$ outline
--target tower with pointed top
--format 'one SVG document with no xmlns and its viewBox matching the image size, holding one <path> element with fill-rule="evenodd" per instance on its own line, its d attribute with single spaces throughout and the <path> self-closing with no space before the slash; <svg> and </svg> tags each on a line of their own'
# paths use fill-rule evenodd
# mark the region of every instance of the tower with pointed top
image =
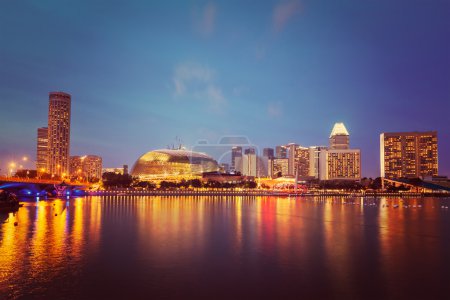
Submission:
<svg viewBox="0 0 450 300">
<path fill-rule="evenodd" d="M 335 123 L 329 138 L 330 149 L 349 149 L 349 134 L 344 124 L 342 123 Z"/>
</svg>

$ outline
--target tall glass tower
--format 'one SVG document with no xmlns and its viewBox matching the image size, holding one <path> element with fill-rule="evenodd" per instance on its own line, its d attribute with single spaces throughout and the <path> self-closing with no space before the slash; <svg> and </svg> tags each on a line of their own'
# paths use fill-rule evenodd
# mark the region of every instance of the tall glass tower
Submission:
<svg viewBox="0 0 450 300">
<path fill-rule="evenodd" d="M 50 174 L 61 176 L 69 176 L 69 165 L 70 133 L 71 105 L 71 95 L 63 92 L 50 92 L 49 95 L 48 130 L 48 146 L 47 169 Z"/>
</svg>

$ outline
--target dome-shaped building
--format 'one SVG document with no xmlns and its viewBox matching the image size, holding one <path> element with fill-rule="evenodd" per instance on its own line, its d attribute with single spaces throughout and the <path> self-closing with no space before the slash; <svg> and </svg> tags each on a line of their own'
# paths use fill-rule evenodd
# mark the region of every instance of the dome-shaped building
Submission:
<svg viewBox="0 0 450 300">
<path fill-rule="evenodd" d="M 179 149 L 174 150 L 170 149 L 162 149 L 148 152 L 141 156 L 135 163 L 131 171 L 131 175 L 145 180 L 172 179 L 191 178 L 189 177 L 198 176 L 204 173 L 211 172 L 217 172 L 219 169 L 217 162 L 211 157 L 205 154 L 196 152 Z"/>
</svg>

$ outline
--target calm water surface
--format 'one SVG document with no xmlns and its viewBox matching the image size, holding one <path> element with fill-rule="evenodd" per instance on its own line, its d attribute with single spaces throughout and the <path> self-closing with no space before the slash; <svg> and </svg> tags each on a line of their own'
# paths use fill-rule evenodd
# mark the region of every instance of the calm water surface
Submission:
<svg viewBox="0 0 450 300">
<path fill-rule="evenodd" d="M 450 206 L 449 199 L 343 199 L 339 198 L 315 199 L 297 199 L 262 197 L 90 197 L 67 200 L 29 201 L 15 214 L 0 214 L 0 299 L 255 299 L 450 299 L 450 210 L 440 206 Z"/>
</svg>

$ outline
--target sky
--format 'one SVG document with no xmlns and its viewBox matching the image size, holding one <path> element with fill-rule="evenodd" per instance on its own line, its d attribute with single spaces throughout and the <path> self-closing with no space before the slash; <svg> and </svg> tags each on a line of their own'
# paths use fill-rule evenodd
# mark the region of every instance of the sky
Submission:
<svg viewBox="0 0 450 300">
<path fill-rule="evenodd" d="M 0 0 L 0 174 L 5 172 L 10 161 L 18 161 L 23 156 L 31 157 L 24 167 L 33 167 L 36 154 L 36 129 L 47 125 L 48 95 L 49 91 L 63 91 L 72 94 L 71 155 L 93 154 L 102 156 L 105 167 L 132 165 L 139 156 L 148 151 L 166 147 L 180 139 L 188 149 L 203 139 L 214 145 L 222 136 L 243 135 L 260 148 L 295 142 L 303 146 L 326 145 L 334 123 L 342 121 L 350 132 L 350 147 L 362 149 L 362 176 L 379 177 L 379 134 L 384 132 L 437 130 L 439 143 L 439 174 L 450 176 L 450 0 L 351 0 L 223 1 L 176 1 L 58 0 L 22 1 Z"/>
</svg>

